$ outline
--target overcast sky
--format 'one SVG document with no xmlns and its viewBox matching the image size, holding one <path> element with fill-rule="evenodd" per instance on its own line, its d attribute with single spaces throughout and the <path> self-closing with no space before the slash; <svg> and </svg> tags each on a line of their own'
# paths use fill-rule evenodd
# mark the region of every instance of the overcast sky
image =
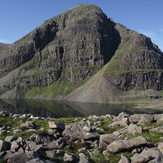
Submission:
<svg viewBox="0 0 163 163">
<path fill-rule="evenodd" d="M 120 23 L 126 26 L 131 29 L 144 34 L 152 39 L 153 42 L 158 45 L 163 52 L 163 0 L 103 0 L 0 0 L 0 42 L 8 43 L 12 43 L 28 33 L 35 28 L 40 25 L 46 20 L 67 10 L 75 6 L 80 3 L 95 4 L 101 8 L 107 16 L 112 18 L 116 22 Z"/>
</svg>

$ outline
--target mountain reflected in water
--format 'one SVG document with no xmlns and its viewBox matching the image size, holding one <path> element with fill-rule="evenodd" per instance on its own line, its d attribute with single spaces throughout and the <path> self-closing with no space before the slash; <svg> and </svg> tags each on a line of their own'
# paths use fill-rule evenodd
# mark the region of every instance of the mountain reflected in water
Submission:
<svg viewBox="0 0 163 163">
<path fill-rule="evenodd" d="M 35 116 L 46 117 L 52 117 L 56 118 L 65 117 L 83 117 L 91 115 L 98 115 L 98 116 L 107 114 L 116 115 L 123 111 L 131 114 L 138 113 L 147 113 L 152 114 L 163 113 L 163 111 L 159 110 L 141 109 L 137 109 L 130 106 L 121 105 L 115 104 L 105 104 L 89 103 L 69 102 L 57 101 L 37 100 L 26 100 L 20 99 L 22 100 L 8 99 L 2 100 L 0 100 L 0 111 L 7 111 L 8 113 L 21 114 L 31 114 Z"/>
</svg>

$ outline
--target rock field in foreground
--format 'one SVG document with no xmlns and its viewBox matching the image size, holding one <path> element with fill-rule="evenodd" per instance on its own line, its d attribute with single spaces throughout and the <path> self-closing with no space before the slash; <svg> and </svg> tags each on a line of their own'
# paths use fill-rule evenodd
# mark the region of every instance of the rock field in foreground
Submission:
<svg viewBox="0 0 163 163">
<path fill-rule="evenodd" d="M 29 114 L 20 115 L 16 114 L 9 114 L 3 111 L 0 114 L 0 157 L 5 161 L 9 163 L 22 163 L 26 162 L 31 163 L 38 163 L 73 162 L 86 163 L 90 162 L 133 163 L 145 163 L 147 162 L 152 163 L 156 162 L 160 163 L 163 162 L 163 115 L 134 114 L 133 116 L 123 112 L 117 116 L 109 115 L 109 114 L 102 116 L 90 116 L 86 118 L 64 118 L 56 119 L 50 118 L 34 117 Z"/>
</svg>

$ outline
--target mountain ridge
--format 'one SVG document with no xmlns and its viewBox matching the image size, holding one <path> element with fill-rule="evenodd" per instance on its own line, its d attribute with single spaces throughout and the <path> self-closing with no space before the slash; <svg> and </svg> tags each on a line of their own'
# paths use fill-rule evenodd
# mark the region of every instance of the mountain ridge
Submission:
<svg viewBox="0 0 163 163">
<path fill-rule="evenodd" d="M 155 90 L 151 95 L 147 94 L 147 99 L 150 96 L 157 96 L 157 91 L 163 91 L 163 86 L 162 82 L 163 76 L 162 74 L 163 70 L 163 54 L 157 46 L 151 42 L 151 39 L 145 36 L 127 28 L 123 24 L 116 23 L 106 16 L 100 8 L 94 5 L 83 4 L 75 7 L 48 20 L 28 34 L 4 49 L 0 50 L 0 98 L 19 98 L 52 99 L 56 99 L 73 100 L 89 102 L 122 102 L 122 98 L 125 94 L 126 98 L 130 91 L 138 91 Z M 93 87 L 100 88 L 93 91 L 90 89 L 91 81 L 96 80 L 98 81 L 93 84 Z M 88 91 L 87 97 L 84 97 L 84 90 Z M 163 96 L 159 92 L 159 97 Z M 94 96 L 95 92 L 98 96 Z M 139 94 L 140 98 L 142 93 Z"/>
</svg>

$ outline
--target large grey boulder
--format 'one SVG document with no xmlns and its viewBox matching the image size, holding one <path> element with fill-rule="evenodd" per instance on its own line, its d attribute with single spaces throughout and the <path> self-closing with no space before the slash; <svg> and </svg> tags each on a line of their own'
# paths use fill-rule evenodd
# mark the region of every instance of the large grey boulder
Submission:
<svg viewBox="0 0 163 163">
<path fill-rule="evenodd" d="M 104 135 L 100 135 L 100 143 L 103 142 L 107 143 L 108 144 L 109 144 L 116 140 L 117 139 L 115 135 L 111 134 L 102 134 Z"/>
<path fill-rule="evenodd" d="M 79 153 L 79 162 L 77 163 L 89 163 L 89 161 L 85 154 L 83 153 Z"/>
<path fill-rule="evenodd" d="M 159 151 L 160 150 L 163 154 L 163 142 L 162 142 L 158 144 Z"/>
<path fill-rule="evenodd" d="M 47 146 L 48 148 L 53 149 L 59 149 L 63 148 L 66 144 L 66 139 L 64 138 L 59 138 L 59 139 L 49 143 Z"/>
<path fill-rule="evenodd" d="M 52 121 L 47 122 L 49 123 L 49 128 L 53 129 L 64 130 L 65 128 L 65 127 L 64 123 Z"/>
<path fill-rule="evenodd" d="M 133 139 L 125 140 L 116 140 L 107 146 L 107 152 L 110 153 L 117 153 L 121 151 L 128 150 L 138 147 L 142 145 L 143 145 L 147 144 L 147 140 L 144 138 L 140 136 L 141 137 L 137 137 Z"/>
<path fill-rule="evenodd" d="M 30 151 L 24 153 L 22 152 L 17 152 L 15 153 L 9 158 L 8 163 L 25 163 L 29 161 L 30 163 L 30 159 L 31 160 L 38 157 L 37 153 Z"/>
<path fill-rule="evenodd" d="M 134 124 L 130 124 L 128 127 L 128 133 L 134 135 L 136 133 L 142 133 L 143 132 L 143 128 L 140 126 L 138 126 Z"/>
<path fill-rule="evenodd" d="M 39 145 L 37 145 L 31 148 L 30 150 L 37 153 L 38 155 L 42 157 L 42 156 L 46 156 L 45 150 L 46 151 L 48 149 L 41 144 Z"/>
<path fill-rule="evenodd" d="M 142 163 L 146 162 L 157 163 L 162 163 L 163 161 L 163 155 L 159 149 L 157 148 L 150 148 L 146 150 L 144 150 L 140 153 L 142 154 L 135 154 L 132 158 L 131 157 L 132 163 Z"/>
<path fill-rule="evenodd" d="M 149 161 L 151 159 L 147 156 L 136 153 L 131 159 L 132 161 L 132 163 L 145 163 Z"/>
<path fill-rule="evenodd" d="M 121 155 L 121 158 L 118 163 L 130 163 L 131 161 L 127 158 L 125 156 Z"/>
<path fill-rule="evenodd" d="M 131 115 L 129 118 L 129 121 L 132 123 L 136 123 L 141 124 L 150 123 L 154 121 L 154 116 L 146 114 L 133 114 L 135 115 Z"/>
<path fill-rule="evenodd" d="M 114 121 L 121 121 L 125 118 L 128 119 L 130 115 L 124 112 L 120 112 L 122 113 L 118 113 L 120 114 L 112 120 Z"/>
<path fill-rule="evenodd" d="M 100 135 L 96 132 L 88 132 L 83 129 L 78 123 L 73 123 L 69 125 L 66 125 L 65 129 L 62 134 L 62 136 L 67 137 L 73 140 L 83 140 L 81 139 L 88 140 L 93 140 L 91 139 L 95 140 L 100 138 L 99 137 Z"/>
</svg>

